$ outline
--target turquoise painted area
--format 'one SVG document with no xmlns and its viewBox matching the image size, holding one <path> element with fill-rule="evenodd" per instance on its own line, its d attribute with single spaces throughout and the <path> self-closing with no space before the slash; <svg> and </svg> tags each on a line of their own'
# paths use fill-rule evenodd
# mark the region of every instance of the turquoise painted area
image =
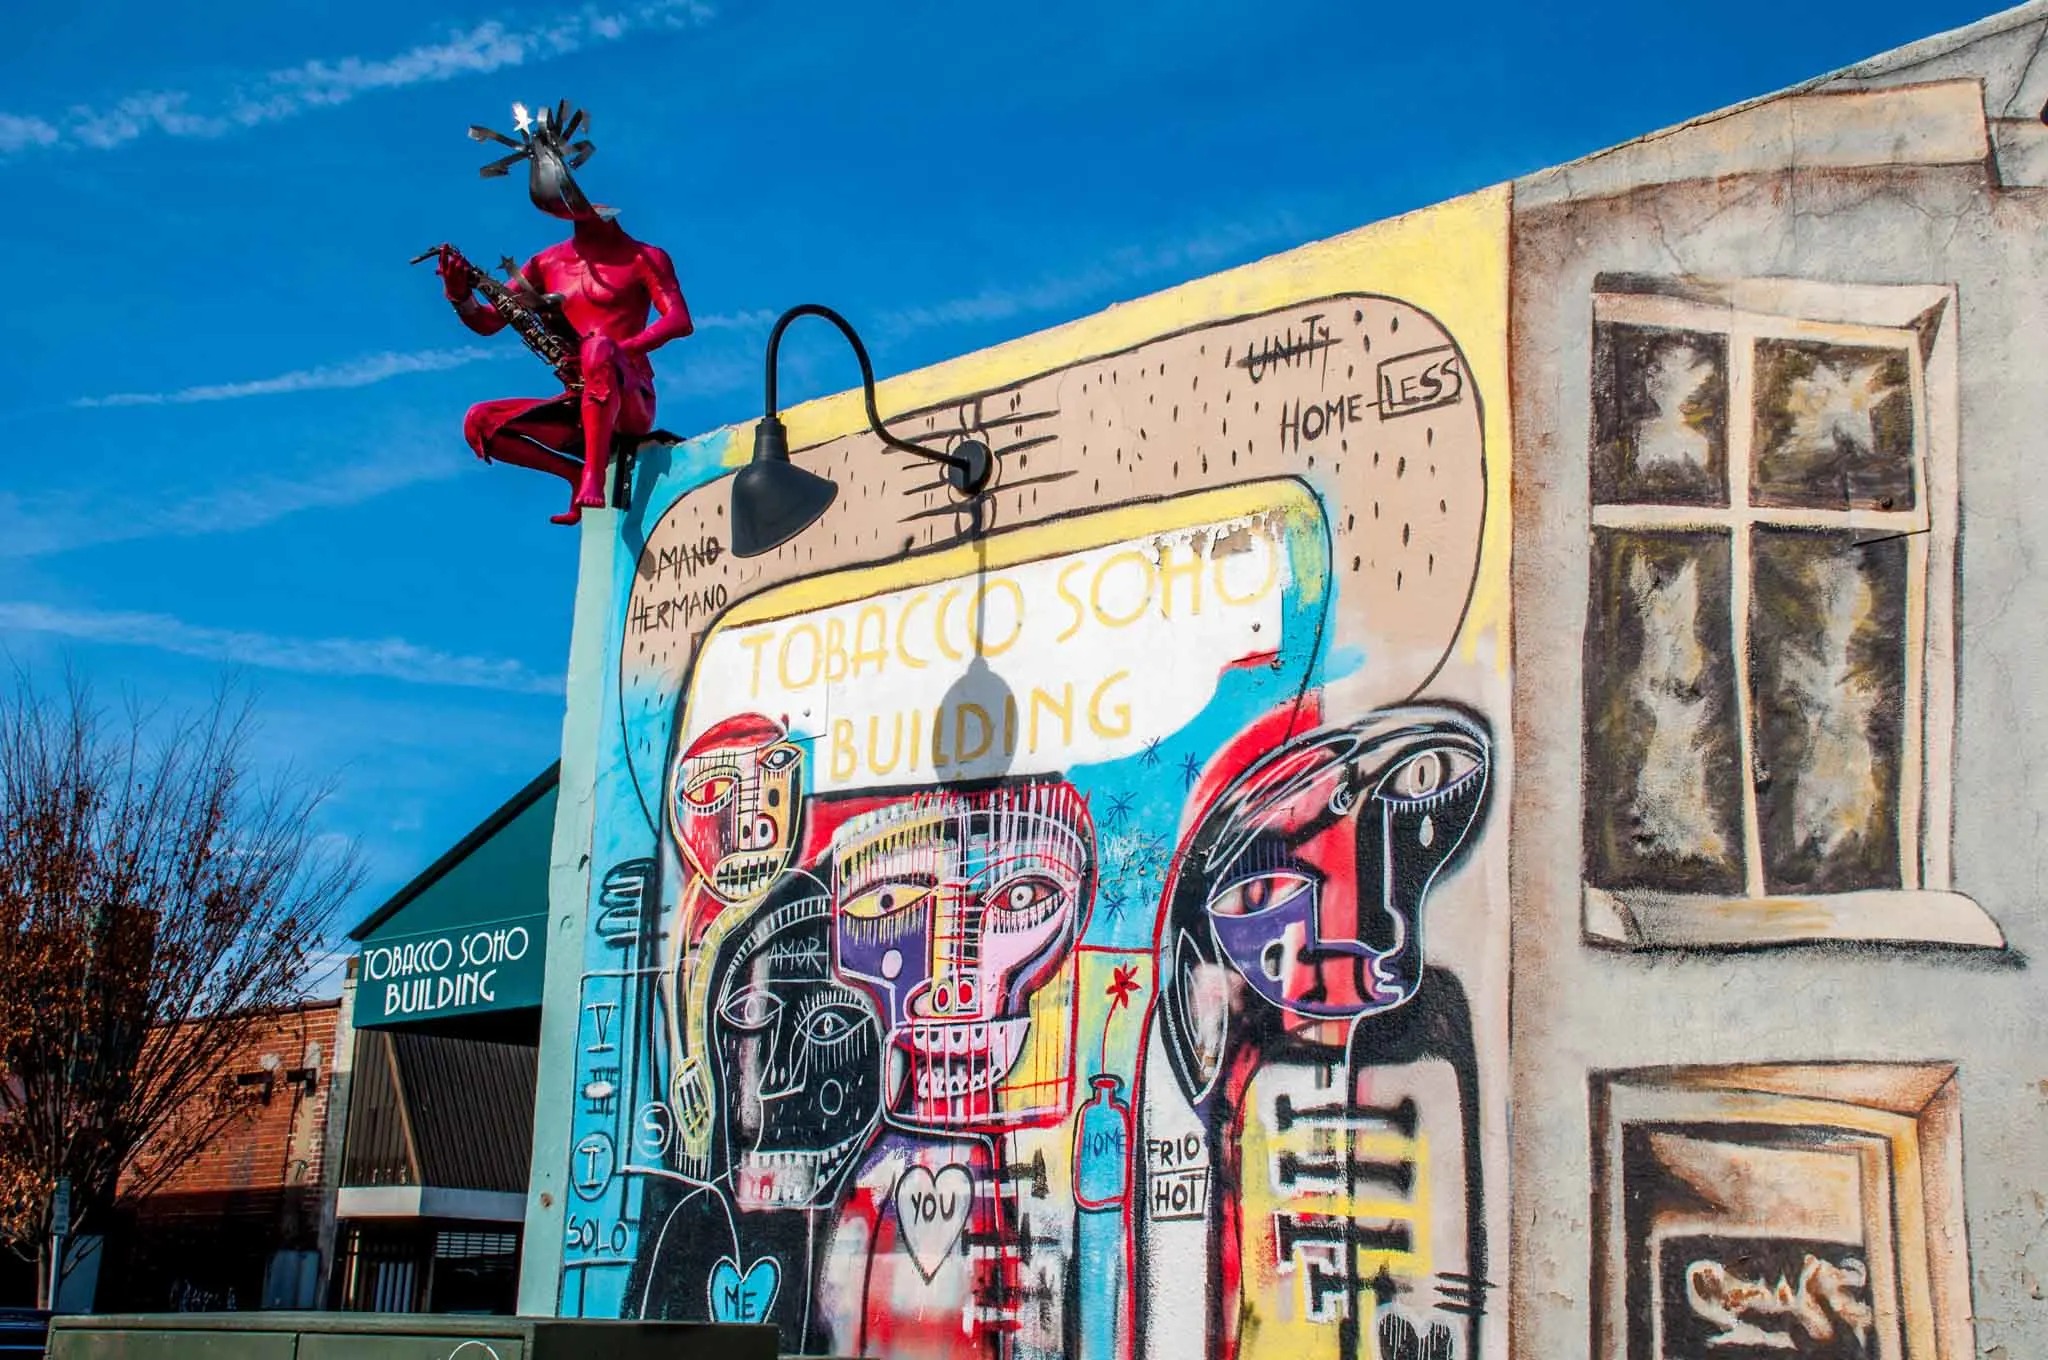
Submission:
<svg viewBox="0 0 2048 1360">
<path fill-rule="evenodd" d="M 544 912 L 492 921 L 477 921 L 450 929 L 382 936 L 363 945 L 353 1023 L 359 1029 L 535 1007 L 541 1004 L 544 973 L 546 916 Z M 536 875 L 534 882 L 545 883 L 545 875 Z"/>
<path fill-rule="evenodd" d="M 569 1091 L 567 1135 L 547 1148 L 536 1138 L 536 1159 L 549 1156 L 564 1173 L 556 1249 L 560 1252 L 559 1290 L 530 1271 L 522 1275 L 522 1309 L 537 1306 L 568 1316 L 620 1316 L 630 1263 L 638 1247 L 644 1180 L 627 1169 L 660 1151 L 634 1138 L 650 1137 L 648 1119 L 668 1098 L 655 1038 L 631 1019 L 649 1014 L 658 978 L 638 965 L 648 948 L 640 930 L 660 917 L 653 886 L 659 834 L 641 789 L 665 757 L 674 710 L 666 706 L 632 719 L 624 702 L 620 664 L 635 573 L 648 534 L 682 497 L 733 470 L 742 459 L 735 433 L 728 428 L 643 455 L 620 544 L 600 582 L 586 577 L 579 589 L 579 626 L 586 607 L 603 620 L 601 680 L 592 713 L 592 811 L 583 904 L 568 953 L 579 964 L 574 1000 L 548 1021 L 574 1037 L 558 1070 L 543 1056 L 543 1104 L 551 1092 Z M 584 598 L 602 585 L 602 599 Z"/>
</svg>

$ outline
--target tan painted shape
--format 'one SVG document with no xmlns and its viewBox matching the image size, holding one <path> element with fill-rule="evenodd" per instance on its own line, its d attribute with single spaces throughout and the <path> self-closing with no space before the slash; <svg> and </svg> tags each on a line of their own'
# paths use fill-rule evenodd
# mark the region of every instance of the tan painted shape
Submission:
<svg viewBox="0 0 2048 1360">
<path fill-rule="evenodd" d="M 1421 309 L 1390 297 L 1341 295 L 1190 330 L 895 420 L 893 432 L 941 447 L 969 436 L 985 440 L 1000 458 L 996 484 L 980 510 L 988 533 L 1051 522 L 1082 512 L 1280 476 L 1302 476 L 1320 492 L 1331 532 L 1336 647 L 1361 647 L 1367 664 L 1347 697 L 1367 705 L 1399 701 L 1427 685 L 1457 636 L 1475 580 L 1487 498 L 1481 400 L 1454 339 Z M 840 496 L 819 522 L 777 551 L 748 561 L 724 554 L 692 571 L 658 572 L 653 564 L 712 539 L 728 542 L 729 482 L 722 478 L 681 498 L 648 534 L 628 603 L 621 670 L 626 721 L 672 714 L 697 646 L 716 614 L 761 591 L 808 576 L 968 542 L 971 517 L 928 463 L 892 451 L 864 432 L 796 453 L 793 460 L 840 483 Z M 1458 373 L 1456 398 L 1429 408 L 1424 400 L 1450 392 L 1445 361 Z M 717 592 L 718 610 L 686 610 L 683 601 Z M 1260 359 L 1308 342 L 1317 344 L 1288 358 Z M 1382 373 L 1393 400 L 1381 415 Z M 634 752 L 638 768 L 661 754 Z"/>
</svg>

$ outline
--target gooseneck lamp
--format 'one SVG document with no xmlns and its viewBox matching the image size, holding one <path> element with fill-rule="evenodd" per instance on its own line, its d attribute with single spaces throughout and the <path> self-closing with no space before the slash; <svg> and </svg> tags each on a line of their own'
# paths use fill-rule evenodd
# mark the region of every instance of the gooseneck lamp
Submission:
<svg viewBox="0 0 2048 1360">
<path fill-rule="evenodd" d="M 835 500 L 838 488 L 832 480 L 792 464 L 789 459 L 787 430 L 778 414 L 778 352 L 783 333 L 795 318 L 817 315 L 833 324 L 850 343 L 860 367 L 866 413 L 872 431 L 888 446 L 943 465 L 948 485 L 965 496 L 978 493 L 988 484 L 995 462 L 988 445 L 972 440 L 961 441 L 950 452 L 933 449 L 893 436 L 884 426 L 877 410 L 872 366 L 862 341 L 848 322 L 835 311 L 816 303 L 789 308 L 774 324 L 767 344 L 765 415 L 757 425 L 753 457 L 734 477 L 731 497 L 732 553 L 739 557 L 755 557 L 781 546 L 818 520 Z"/>
</svg>

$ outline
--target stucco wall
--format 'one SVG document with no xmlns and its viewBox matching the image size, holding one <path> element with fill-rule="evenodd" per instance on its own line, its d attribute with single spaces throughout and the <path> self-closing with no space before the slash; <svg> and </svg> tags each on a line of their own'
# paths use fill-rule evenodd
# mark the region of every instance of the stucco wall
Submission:
<svg viewBox="0 0 2048 1360">
<path fill-rule="evenodd" d="M 1832 1269 L 1868 1265 L 1873 1282 L 1854 1294 L 1905 1354 L 2015 1356 L 2044 1354 L 2045 1030 L 2040 769 L 2047 753 L 2036 675 L 2044 546 L 2038 471 L 2048 429 L 2048 391 L 2034 370 L 2047 286 L 2042 193 L 1989 153 L 2040 132 L 1995 122 L 2028 76 L 2040 15 L 1986 36 L 1879 65 L 1854 82 L 1884 93 L 1806 94 L 1534 178 L 1516 187 L 1513 348 L 1516 444 L 1516 795 L 1513 824 L 1514 1331 L 1518 1354 L 1680 1354 L 1672 1336 L 1688 1309 L 1643 1297 L 1679 1257 L 1654 1258 L 1657 1221 L 1691 1222 L 1694 1260 L 1748 1246 L 1750 1278 L 1799 1280 L 1800 1252 Z M 1887 635 L 1915 691 L 1880 694 L 1861 732 L 1903 703 L 1904 744 L 1921 748 L 1919 826 L 1907 826 L 1904 871 L 1920 890 L 1772 888 L 1676 903 L 1640 889 L 1674 861 L 1614 866 L 1588 847 L 1660 758 L 1643 747 L 1616 780 L 1627 721 L 1581 700 L 1625 647 L 1593 624 L 1618 607 L 1644 610 L 1699 582 L 1670 572 L 1629 582 L 1598 571 L 1600 522 L 1641 516 L 1636 506 L 1596 510 L 1602 403 L 1628 404 L 1596 359 L 1600 319 L 1755 335 L 1892 310 L 1921 353 L 1921 522 L 1843 530 L 1835 552 L 1863 554 L 1865 540 L 1910 534 L 1875 550 L 1897 552 L 1912 607 L 1927 609 L 1923 638 Z M 1877 1130 L 1857 1195 L 1866 1222 L 1826 1222 L 1833 1208 L 1795 1192 L 1730 1188 L 1769 1180 L 1782 1153 L 1738 1145 L 1761 1126 L 1847 1149 L 1850 1128 Z M 1759 357 L 1716 395 L 1709 364 L 1682 379 L 1739 425 L 1744 401 L 1759 404 L 1742 441 L 1753 459 L 1775 437 L 1763 376 L 1784 342 L 1741 338 Z M 1775 635 L 1761 613 L 1753 630 L 1752 682 L 1785 670 L 1755 644 Z M 1696 1127 L 1697 1146 L 1659 1155 L 1654 1130 Z M 1673 1183 L 1702 1201 L 1639 1215 L 1624 1206 L 1671 1196 Z M 1763 1314 L 1743 1315 L 1816 1348 L 1813 1337 Z M 1767 807 L 1785 771 L 1755 770 Z M 1856 664 L 1831 677 L 1838 695 L 1859 684 Z M 1638 880 L 1606 895 L 1586 889 L 1602 877 Z M 1670 1351 L 1645 1349 L 1644 1328 L 1658 1328 Z M 1892 1290 L 1895 1322 L 1867 1290 Z M 1758 1255 L 1764 1237 L 1807 1240 Z M 1637 826 L 1635 846 L 1654 845 L 1660 828 Z M 1611 805 L 1586 812 L 1603 780 Z M 1815 1243 L 1856 1241 L 1851 1256 Z"/>
</svg>

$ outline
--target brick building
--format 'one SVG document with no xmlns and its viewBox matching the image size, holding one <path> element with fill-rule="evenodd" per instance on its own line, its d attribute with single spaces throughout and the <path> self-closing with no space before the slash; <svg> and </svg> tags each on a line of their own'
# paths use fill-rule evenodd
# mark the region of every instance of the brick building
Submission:
<svg viewBox="0 0 2048 1360">
<path fill-rule="evenodd" d="M 222 1073 L 247 1112 L 198 1155 L 126 1207 L 107 1235 L 95 1306 L 108 1311 L 200 1310 L 314 1306 L 318 1298 L 324 1237 L 331 1232 L 331 1197 L 328 1191 L 328 1114 L 335 1073 L 340 1002 L 321 999 L 279 1012 L 255 1032 Z"/>
</svg>

